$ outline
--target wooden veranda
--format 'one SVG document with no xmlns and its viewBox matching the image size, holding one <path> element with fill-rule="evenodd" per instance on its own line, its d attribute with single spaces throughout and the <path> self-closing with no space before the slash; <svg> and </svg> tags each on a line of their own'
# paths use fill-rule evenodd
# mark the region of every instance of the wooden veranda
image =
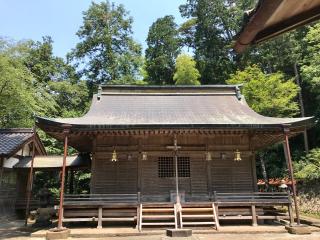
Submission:
<svg viewBox="0 0 320 240">
<path fill-rule="evenodd" d="M 183 202 L 179 205 L 173 202 L 154 202 L 144 201 L 144 197 L 140 193 L 134 194 L 99 194 L 77 195 L 65 195 L 63 209 L 63 222 L 97 222 L 97 227 L 101 228 L 103 222 L 134 222 L 139 230 L 146 226 L 172 226 L 176 228 L 189 225 L 198 226 L 198 225 L 205 226 L 205 225 L 214 227 L 218 230 L 220 220 L 250 220 L 253 226 L 257 226 L 259 220 L 273 219 L 271 220 L 289 219 L 293 223 L 291 196 L 286 192 L 260 193 L 262 192 L 244 193 L 221 193 L 213 192 L 211 196 L 203 196 L 202 201 Z M 284 206 L 288 208 L 289 215 L 276 211 L 273 206 Z"/>
</svg>

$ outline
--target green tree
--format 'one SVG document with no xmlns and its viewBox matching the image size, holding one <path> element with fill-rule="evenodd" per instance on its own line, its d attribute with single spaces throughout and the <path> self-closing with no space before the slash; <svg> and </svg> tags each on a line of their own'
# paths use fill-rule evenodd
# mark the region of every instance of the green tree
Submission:
<svg viewBox="0 0 320 240">
<path fill-rule="evenodd" d="M 51 81 L 49 84 L 49 88 L 57 105 L 56 111 L 56 115 L 60 117 L 75 117 L 83 115 L 85 111 L 89 108 L 89 91 L 85 81 L 80 81 L 77 83 L 73 83 L 67 80 L 62 81 Z"/>
<path fill-rule="evenodd" d="M 197 23 L 197 18 L 191 18 L 181 24 L 178 30 L 180 34 L 181 39 L 183 46 L 185 46 L 189 49 L 193 49 L 195 48 L 195 44 L 194 42 L 196 29 Z"/>
<path fill-rule="evenodd" d="M 309 138 L 311 141 L 311 145 L 315 146 L 319 146 L 320 138 L 320 103 L 320 68 L 319 70 L 320 62 L 320 25 L 319 23 L 309 27 L 306 35 L 302 42 L 305 46 L 306 52 L 302 61 L 301 62 L 301 77 L 304 89 L 304 97 L 306 113 L 309 115 L 312 115 L 316 117 L 317 121 L 313 131 L 309 131 Z"/>
<path fill-rule="evenodd" d="M 232 47 L 233 37 L 240 29 L 242 19 L 243 11 L 251 7 L 254 1 L 250 0 L 243 0 L 239 1 L 233 0 L 188 0 L 186 4 L 180 6 L 180 12 L 182 16 L 188 19 L 195 19 L 183 25 L 183 34 L 184 38 L 189 43 L 186 45 L 194 47 L 195 59 L 197 63 L 197 67 L 201 75 L 201 83 L 206 84 L 224 83 L 231 73 L 235 71 L 236 67 L 235 60 L 236 56 L 231 49 Z M 193 38 L 193 43 L 189 41 Z"/>
<path fill-rule="evenodd" d="M 88 10 L 84 12 L 83 19 L 83 24 L 76 34 L 81 40 L 67 57 L 71 60 L 76 60 L 76 66 L 82 68 L 81 73 L 85 75 L 90 82 L 101 83 L 130 77 L 137 78 L 139 74 L 139 70 L 142 62 L 141 53 L 141 45 L 135 42 L 132 37 L 132 26 L 133 20 L 128 14 L 123 5 L 116 5 L 108 1 L 104 1 L 100 3 L 92 3 Z"/>
<path fill-rule="evenodd" d="M 320 23 L 319 23 L 312 26 L 310 27 L 308 32 L 304 40 L 304 42 L 308 44 L 307 45 L 308 54 L 305 56 L 302 68 L 302 70 L 303 78 L 307 81 L 308 81 L 311 86 L 313 92 L 320 94 L 320 67 L 319 69 L 320 63 Z"/>
<path fill-rule="evenodd" d="M 242 91 L 250 107 L 260 114 L 275 117 L 282 117 L 295 116 L 299 111 L 298 105 L 295 101 L 298 91 L 298 86 L 291 80 L 285 80 L 284 75 L 279 72 L 271 74 L 264 74 L 258 66 L 255 65 L 248 67 L 243 71 L 237 71 L 234 75 L 233 73 L 227 83 L 230 84 L 244 84 Z"/>
<path fill-rule="evenodd" d="M 72 83 L 79 81 L 79 77 L 76 73 L 74 67 L 66 63 L 63 58 L 58 57 L 53 55 L 53 42 L 52 37 L 46 36 L 42 38 L 42 41 L 31 41 L 33 40 L 27 42 L 26 54 L 24 58 L 25 64 L 28 68 L 33 74 L 36 79 L 39 83 L 47 83 L 51 81 L 59 81 L 68 79 Z"/>
<path fill-rule="evenodd" d="M 303 157 L 297 162 L 294 164 L 295 172 L 295 176 L 300 179 L 304 179 L 308 181 L 319 180 L 320 178 L 320 148 L 316 148 L 309 151 L 311 152 L 304 157 Z"/>
<path fill-rule="evenodd" d="M 40 110 L 37 105 L 36 98 L 32 85 L 32 75 L 24 65 L 17 59 L 11 58 L 1 53 L 0 54 L 0 124 L 0 128 L 11 127 L 28 127 L 32 126 L 33 121 L 32 120 L 33 113 Z"/>
<path fill-rule="evenodd" d="M 175 60 L 180 52 L 180 41 L 176 23 L 174 21 L 174 16 L 165 16 L 165 17 L 157 19 L 152 25 L 149 30 L 147 40 L 147 48 L 145 54 L 145 58 L 146 70 L 148 78 L 148 82 L 158 85 L 169 84 L 173 84 L 173 78 L 175 66 Z"/>
<path fill-rule="evenodd" d="M 193 59 L 193 58 L 186 54 L 182 54 L 177 57 L 176 62 L 176 71 L 174 75 L 174 80 L 176 85 L 200 85 L 199 78 L 200 78 L 200 74 L 198 70 L 196 68 L 196 63 Z"/>
<path fill-rule="evenodd" d="M 237 55 L 235 60 L 239 69 L 243 69 L 247 66 L 254 64 L 259 66 L 265 73 L 283 72 L 288 78 L 295 77 L 294 65 L 300 63 L 306 53 L 304 49 L 306 48 L 302 41 L 306 33 L 305 28 L 301 28 L 296 31 L 286 33 L 275 38 L 255 46 L 251 47 L 243 54 Z"/>
</svg>

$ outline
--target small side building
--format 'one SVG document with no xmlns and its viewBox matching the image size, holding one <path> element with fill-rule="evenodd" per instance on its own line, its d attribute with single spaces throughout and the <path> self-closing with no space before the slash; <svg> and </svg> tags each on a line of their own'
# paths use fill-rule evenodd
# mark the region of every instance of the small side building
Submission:
<svg viewBox="0 0 320 240">
<path fill-rule="evenodd" d="M 35 155 L 45 156 L 46 152 L 44 147 L 37 134 L 34 136 L 33 129 L 25 128 L 21 128 L 17 129 L 0 129 L 0 213 L 1 215 L 14 213 L 17 198 L 25 198 L 28 175 L 28 171 L 16 171 L 14 167 L 20 160 L 26 157 L 32 157 L 33 145 L 35 148 Z"/>
</svg>

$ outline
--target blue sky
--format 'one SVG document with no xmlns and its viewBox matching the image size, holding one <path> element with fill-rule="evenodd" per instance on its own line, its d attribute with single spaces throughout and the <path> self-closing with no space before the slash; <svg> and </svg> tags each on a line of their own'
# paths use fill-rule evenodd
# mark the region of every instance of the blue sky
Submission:
<svg viewBox="0 0 320 240">
<path fill-rule="evenodd" d="M 69 50 L 74 47 L 78 40 L 75 34 L 82 23 L 82 12 L 88 9 L 92 0 L 0 0 L 0 37 L 8 37 L 15 40 L 29 39 L 40 40 L 42 36 L 48 35 L 52 37 L 54 41 L 54 53 L 59 56 L 64 57 Z M 179 13 L 178 6 L 186 2 L 186 0 L 113 0 L 112 2 L 124 4 L 126 8 L 134 19 L 133 29 L 134 33 L 134 39 L 145 46 L 145 41 L 150 25 L 158 18 L 167 15 L 174 15 L 178 24 L 183 21 Z"/>
</svg>

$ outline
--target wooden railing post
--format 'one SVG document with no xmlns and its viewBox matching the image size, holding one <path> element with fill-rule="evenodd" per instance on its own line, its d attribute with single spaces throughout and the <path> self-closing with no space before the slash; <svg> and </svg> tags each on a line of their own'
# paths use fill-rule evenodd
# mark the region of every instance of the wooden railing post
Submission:
<svg viewBox="0 0 320 240">
<path fill-rule="evenodd" d="M 58 225 L 58 229 L 63 229 L 62 223 L 63 213 L 64 192 L 65 177 L 66 163 L 66 162 L 68 146 L 68 135 L 70 131 L 69 128 L 65 128 L 63 132 L 64 136 L 64 150 L 63 161 L 61 178 L 60 193 L 60 202 L 59 206 Z"/>
<path fill-rule="evenodd" d="M 252 220 L 252 226 L 257 226 L 257 221 L 256 208 L 254 204 L 251 205 Z"/>
<path fill-rule="evenodd" d="M 100 229 L 102 228 L 102 220 L 103 210 L 102 206 L 99 206 L 98 211 L 98 223 L 97 228 Z"/>
</svg>

